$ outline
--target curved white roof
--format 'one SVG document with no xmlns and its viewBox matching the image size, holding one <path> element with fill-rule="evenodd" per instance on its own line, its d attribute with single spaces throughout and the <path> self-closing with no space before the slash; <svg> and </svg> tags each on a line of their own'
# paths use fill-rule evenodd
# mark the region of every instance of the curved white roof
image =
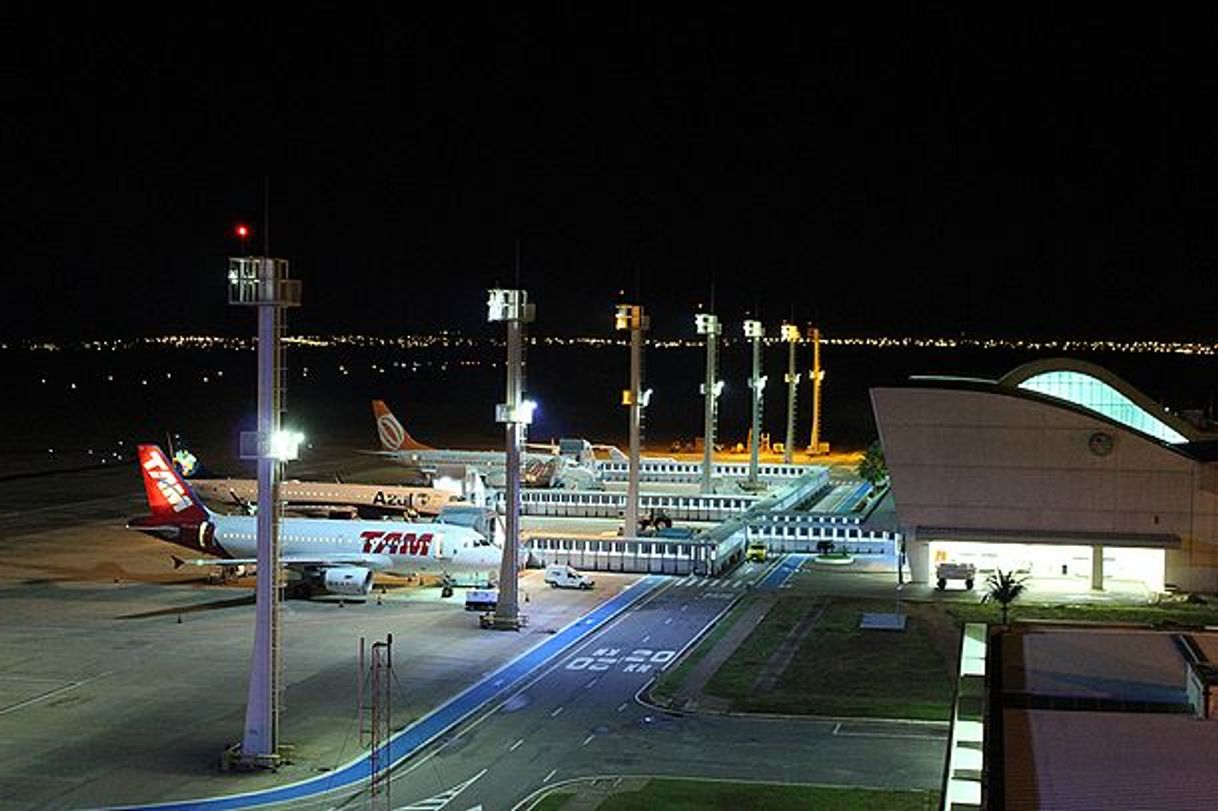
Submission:
<svg viewBox="0 0 1218 811">
<path fill-rule="evenodd" d="M 1182 420 L 1168 412 L 1144 394 L 1102 367 L 1075 359 L 1049 359 L 1026 364 L 1011 372 L 1000 381 L 1000 385 L 1018 388 L 1062 400 L 1094 412 L 1146 435 L 1170 444 L 1184 444 L 1194 440 L 1195 431 Z"/>
<path fill-rule="evenodd" d="M 1096 412 L 1136 430 L 1172 444 L 1187 443 L 1188 439 L 1161 420 L 1144 410 L 1123 394 L 1103 381 L 1081 372 L 1062 370 L 1041 373 L 1027 379 L 1018 384 L 1019 388 L 1033 391 L 1070 402 Z"/>
</svg>

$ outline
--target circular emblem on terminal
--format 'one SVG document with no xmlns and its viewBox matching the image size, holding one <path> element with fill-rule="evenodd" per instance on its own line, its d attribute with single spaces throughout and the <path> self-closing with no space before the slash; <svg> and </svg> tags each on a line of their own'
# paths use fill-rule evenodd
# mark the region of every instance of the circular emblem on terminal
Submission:
<svg viewBox="0 0 1218 811">
<path fill-rule="evenodd" d="M 377 426 L 379 435 L 382 442 L 386 447 L 393 448 L 399 448 L 404 439 L 404 430 L 394 417 L 390 414 L 386 414 L 379 417 L 377 421 Z"/>
<path fill-rule="evenodd" d="M 1107 456 L 1112 452 L 1114 445 L 1113 437 L 1109 434 L 1104 432 L 1096 432 L 1091 434 L 1088 441 L 1089 448 L 1094 455 L 1099 456 Z"/>
</svg>

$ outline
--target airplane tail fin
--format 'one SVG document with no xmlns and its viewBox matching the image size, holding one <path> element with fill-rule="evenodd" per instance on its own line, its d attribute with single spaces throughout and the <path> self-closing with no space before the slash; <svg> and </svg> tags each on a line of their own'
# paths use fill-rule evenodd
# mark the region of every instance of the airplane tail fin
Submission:
<svg viewBox="0 0 1218 811">
<path fill-rule="evenodd" d="M 199 523 L 207 520 L 208 512 L 199 498 L 190 488 L 172 462 L 156 444 L 138 445 L 138 459 L 152 518 L 159 521 L 173 523 Z"/>
<path fill-rule="evenodd" d="M 406 430 L 382 400 L 372 400 L 372 407 L 381 444 L 384 449 L 389 451 L 408 450 L 431 450 L 429 446 L 417 442 Z"/>
</svg>

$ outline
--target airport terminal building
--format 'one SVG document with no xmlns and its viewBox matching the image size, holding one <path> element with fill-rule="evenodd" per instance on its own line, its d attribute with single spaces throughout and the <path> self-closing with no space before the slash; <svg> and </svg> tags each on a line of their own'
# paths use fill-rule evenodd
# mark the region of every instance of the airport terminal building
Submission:
<svg viewBox="0 0 1218 811">
<path fill-rule="evenodd" d="M 910 574 L 915 582 L 928 582 L 937 561 L 974 562 L 982 572 L 996 568 L 1028 570 L 1036 577 L 1075 578 L 1097 589 L 1114 580 L 1139 582 L 1153 592 L 1172 585 L 1188 591 L 1218 592 L 1218 434 L 1202 430 L 1172 413 L 1100 366 L 1072 359 L 1051 359 L 1023 365 L 997 381 L 917 376 L 902 386 L 872 388 L 872 403 L 890 474 L 897 517 L 904 535 Z"/>
</svg>

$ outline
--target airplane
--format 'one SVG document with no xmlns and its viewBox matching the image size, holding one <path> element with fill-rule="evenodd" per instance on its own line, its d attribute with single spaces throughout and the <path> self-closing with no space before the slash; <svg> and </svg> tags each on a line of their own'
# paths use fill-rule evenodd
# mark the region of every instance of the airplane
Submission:
<svg viewBox="0 0 1218 811">
<path fill-rule="evenodd" d="M 401 517 L 414 514 L 438 516 L 446 505 L 464 502 L 459 494 L 448 490 L 433 488 L 290 480 L 279 483 L 280 500 L 293 512 L 325 516 L 353 512 L 361 518 Z M 192 489 L 208 503 L 230 500 L 243 507 L 257 502 L 257 481 L 250 479 L 187 479 Z"/>
<path fill-rule="evenodd" d="M 300 574 L 306 593 L 320 590 L 344 596 L 363 596 L 371 592 L 375 572 L 399 575 L 442 574 L 447 594 L 452 574 L 498 572 L 503 551 L 484 535 L 468 527 L 439 522 L 427 523 L 352 520 L 346 521 L 292 517 L 281 519 L 280 532 L 282 565 Z M 173 559 L 175 565 L 221 566 L 227 569 L 256 565 L 256 516 L 220 515 L 208 509 L 157 445 L 138 445 L 138 460 L 151 514 L 129 520 L 126 527 L 212 557 L 194 560 Z"/>
<path fill-rule="evenodd" d="M 382 449 L 378 454 L 412 467 L 435 468 L 444 471 L 472 468 L 487 476 L 489 485 L 504 487 L 504 469 L 506 465 L 506 452 L 445 449 L 437 449 L 419 442 L 412 437 L 382 400 L 372 400 L 372 408 Z M 541 446 L 546 449 L 540 453 L 526 449 L 521 455 L 521 481 L 524 486 L 573 489 L 603 489 L 603 484 L 592 466 L 560 454 L 554 446 Z"/>
</svg>

